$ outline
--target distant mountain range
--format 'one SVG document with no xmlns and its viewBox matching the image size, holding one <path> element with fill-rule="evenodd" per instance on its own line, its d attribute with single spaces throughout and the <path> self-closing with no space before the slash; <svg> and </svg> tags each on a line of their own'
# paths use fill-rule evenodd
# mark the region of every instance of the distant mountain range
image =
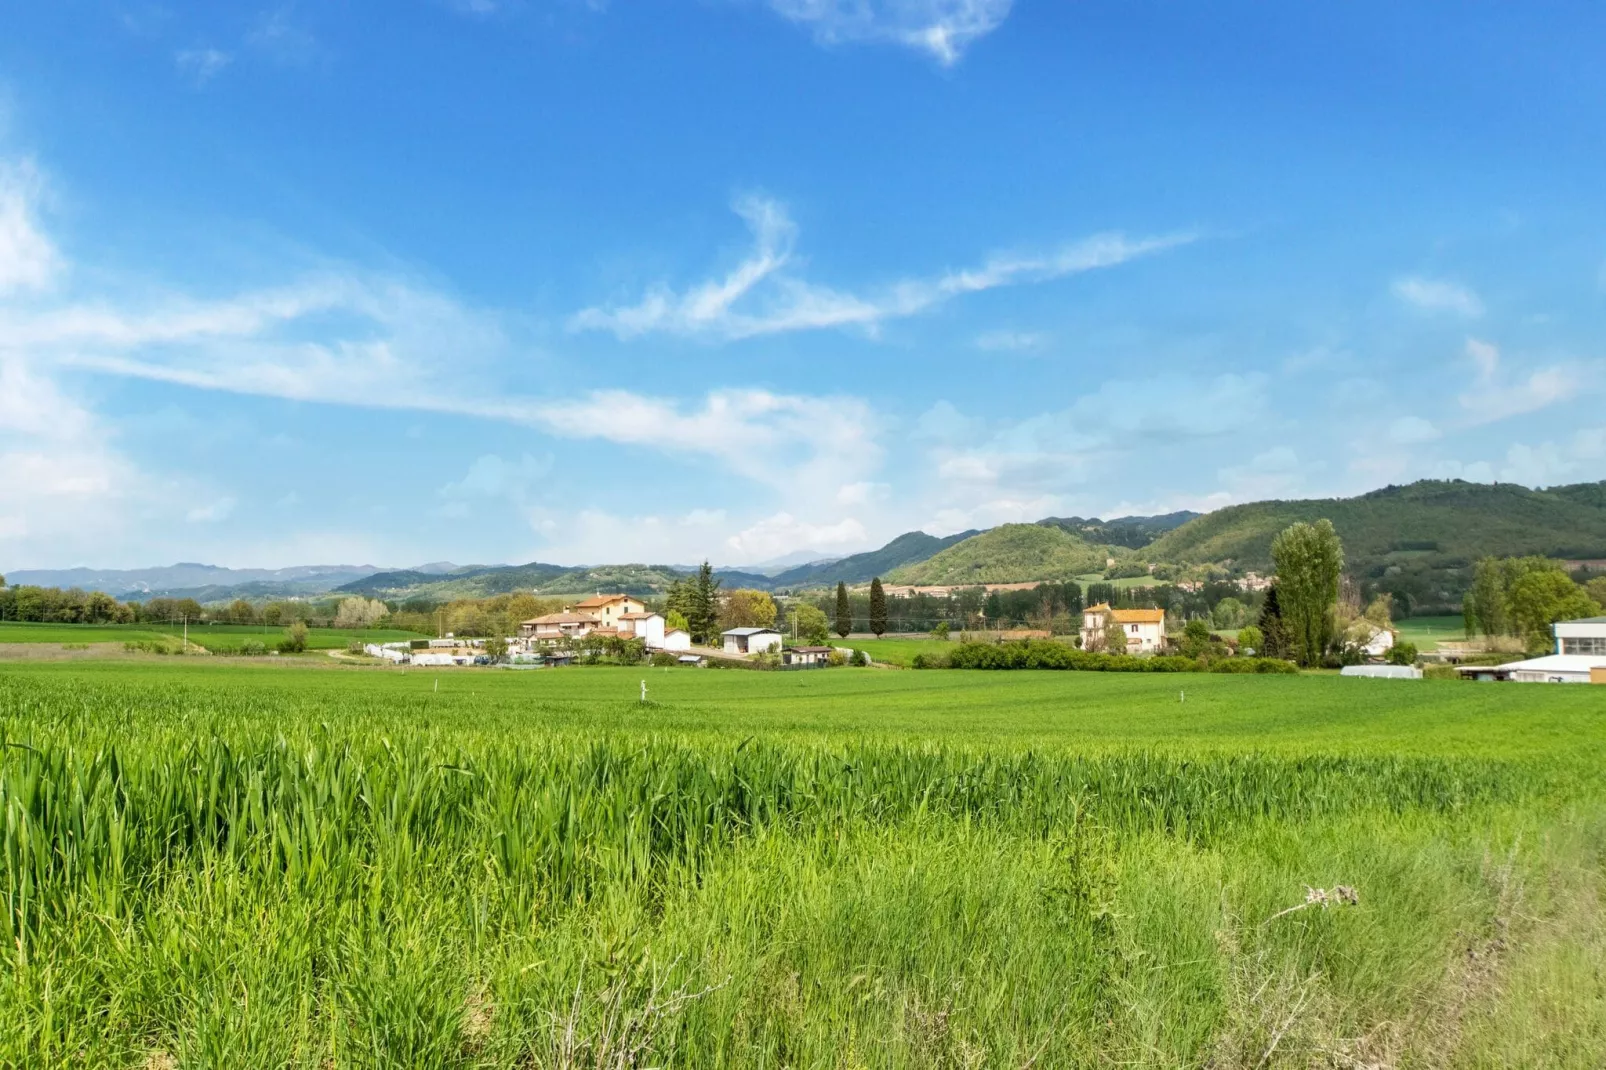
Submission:
<svg viewBox="0 0 1606 1070">
<path fill-rule="evenodd" d="M 59 570 L 19 570 L 6 574 L 9 584 L 98 590 L 122 599 L 142 601 L 152 597 L 193 597 L 202 602 L 236 598 L 274 598 L 323 593 L 381 570 L 373 565 L 316 565 L 269 569 L 236 569 L 197 563 L 180 563 L 170 566 L 124 570 L 78 568 Z"/>
<path fill-rule="evenodd" d="M 1331 518 L 1344 542 L 1348 571 L 1373 589 L 1392 591 L 1408 609 L 1456 608 L 1476 557 L 1537 554 L 1566 559 L 1606 559 L 1606 481 L 1535 490 L 1510 484 L 1424 481 L 1404 486 L 1392 486 L 1353 498 L 1257 502 L 1200 514 L 1188 512 L 1109 519 L 1066 517 L 937 537 L 919 531 L 904 533 L 876 551 L 782 567 L 785 558 L 753 569 L 716 569 L 724 586 L 786 591 L 864 583 L 877 576 L 895 583 L 946 585 L 1062 580 L 1102 572 L 1109 561 L 1181 568 L 1220 564 L 1236 571 L 1269 569 L 1272 536 L 1295 521 Z M 542 563 L 458 566 L 444 560 L 402 570 L 350 565 L 308 566 L 271 570 L 231 569 L 192 563 L 142 570 L 22 570 L 9 574 L 9 583 L 103 590 L 120 598 L 193 597 L 202 602 L 336 594 L 440 600 L 527 591 L 558 596 L 611 590 L 653 596 L 693 571 L 685 566 L 630 564 L 578 567 Z"/>
</svg>

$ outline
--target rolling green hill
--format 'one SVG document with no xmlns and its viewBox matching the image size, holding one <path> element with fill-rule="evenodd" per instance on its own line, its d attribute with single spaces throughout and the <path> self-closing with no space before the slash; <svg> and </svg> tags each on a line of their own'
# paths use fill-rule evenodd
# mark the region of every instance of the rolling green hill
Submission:
<svg viewBox="0 0 1606 1070">
<path fill-rule="evenodd" d="M 877 576 L 886 576 L 899 567 L 924 561 L 947 548 L 978 534 L 974 529 L 943 538 L 935 537 L 919 531 L 909 532 L 899 536 L 880 549 L 847 557 L 836 561 L 799 566 L 771 577 L 773 587 L 787 589 L 831 585 L 841 582 L 852 584 L 867 582 Z"/>
<path fill-rule="evenodd" d="M 1585 484 L 1539 491 L 1508 484 L 1483 485 L 1458 481 L 1427 481 L 1383 489 L 1349 499 L 1267 501 L 1225 508 L 1190 521 L 1156 540 L 1143 551 L 1149 560 L 1177 562 L 1232 561 L 1249 568 L 1270 566 L 1270 542 L 1276 533 L 1293 522 L 1329 518 L 1338 530 L 1351 563 L 1374 562 L 1397 554 L 1427 553 L 1454 558 L 1540 554 L 1563 558 L 1606 556 L 1606 484 Z"/>
<path fill-rule="evenodd" d="M 1060 527 L 1035 524 L 1006 524 L 958 542 L 924 561 L 903 566 L 882 578 L 899 584 L 944 585 L 1022 582 L 1037 580 L 1065 581 L 1085 573 L 1104 570 L 1107 557 L 1130 555 L 1130 551 L 1092 544 Z"/>
<path fill-rule="evenodd" d="M 1225 508 L 1190 521 L 1145 547 L 1140 556 L 1156 563 L 1230 563 L 1238 568 L 1265 570 L 1271 567 L 1270 544 L 1276 533 L 1294 522 L 1330 518 L 1344 542 L 1347 570 L 1371 589 L 1393 592 L 1406 610 L 1456 612 L 1469 579 L 1471 563 L 1481 556 L 1543 555 L 1560 558 L 1606 558 L 1606 482 L 1535 490 L 1511 484 L 1477 484 L 1459 481 L 1426 481 L 1384 488 L 1355 498 L 1260 502 Z"/>
<path fill-rule="evenodd" d="M 646 596 L 660 594 L 674 581 L 689 574 L 666 565 L 625 564 L 590 567 L 570 567 L 536 562 L 525 565 L 468 568 L 443 576 L 408 571 L 377 574 L 341 587 L 339 592 L 391 599 L 425 597 L 439 601 L 461 598 L 476 598 L 521 591 L 542 595 L 588 594 L 604 591 Z M 769 584 L 764 577 L 742 573 L 727 573 L 718 577 L 726 587 Z"/>
</svg>

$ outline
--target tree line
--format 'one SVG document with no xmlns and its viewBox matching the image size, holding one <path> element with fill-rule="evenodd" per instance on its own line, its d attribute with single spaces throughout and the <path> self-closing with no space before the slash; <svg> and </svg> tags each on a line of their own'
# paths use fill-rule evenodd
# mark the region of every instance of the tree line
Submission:
<svg viewBox="0 0 1606 1070">
<path fill-rule="evenodd" d="M 1558 562 L 1541 557 L 1484 558 L 1475 563 L 1472 584 L 1463 599 L 1463 620 L 1467 637 L 1516 637 L 1530 654 L 1548 653 L 1553 648 L 1552 625 L 1559 621 L 1600 615 L 1606 602 L 1606 576 L 1595 577 L 1580 585 Z"/>
</svg>

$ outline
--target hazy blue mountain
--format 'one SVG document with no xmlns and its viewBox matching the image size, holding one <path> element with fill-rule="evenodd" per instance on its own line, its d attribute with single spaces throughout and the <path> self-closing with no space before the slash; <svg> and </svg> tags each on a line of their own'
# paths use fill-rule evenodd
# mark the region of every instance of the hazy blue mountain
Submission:
<svg viewBox="0 0 1606 1070">
<path fill-rule="evenodd" d="M 189 593 L 200 589 L 233 591 L 246 585 L 261 585 L 265 593 L 255 597 L 282 597 L 323 592 L 381 571 L 374 565 L 310 565 L 273 569 L 233 569 L 212 565 L 186 562 L 168 566 L 124 570 L 83 568 L 51 570 L 17 570 L 6 574 L 8 584 L 98 590 L 125 600 L 162 596 L 190 597 Z"/>
</svg>

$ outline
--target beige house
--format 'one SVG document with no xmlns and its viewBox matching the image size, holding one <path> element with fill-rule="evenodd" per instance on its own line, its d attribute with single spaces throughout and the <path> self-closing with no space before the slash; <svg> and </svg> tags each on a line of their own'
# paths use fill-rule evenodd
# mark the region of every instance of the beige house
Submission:
<svg viewBox="0 0 1606 1070">
<path fill-rule="evenodd" d="M 1113 609 L 1105 602 L 1085 608 L 1082 634 L 1083 649 L 1102 649 L 1107 629 L 1112 626 L 1119 626 L 1127 639 L 1126 653 L 1158 654 L 1163 648 L 1165 641 L 1165 612 L 1159 609 Z"/>
<path fill-rule="evenodd" d="M 595 617 L 602 628 L 617 628 L 625 615 L 645 613 L 646 607 L 640 600 L 624 594 L 600 594 L 595 597 L 583 600 L 570 607 L 573 611 Z"/>
<path fill-rule="evenodd" d="M 566 610 L 559 613 L 551 614 L 521 622 L 520 636 L 539 640 L 553 640 L 582 638 L 598 628 L 600 623 L 598 618 L 589 614 Z"/>
</svg>

